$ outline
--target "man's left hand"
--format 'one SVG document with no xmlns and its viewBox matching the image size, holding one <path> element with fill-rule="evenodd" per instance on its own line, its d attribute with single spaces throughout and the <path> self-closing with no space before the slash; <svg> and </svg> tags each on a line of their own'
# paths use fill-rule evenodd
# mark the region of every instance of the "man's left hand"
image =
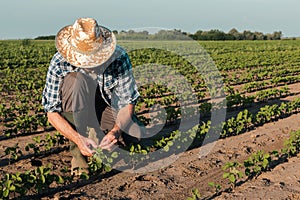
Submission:
<svg viewBox="0 0 300 200">
<path fill-rule="evenodd" d="M 112 148 L 114 144 L 116 144 L 118 140 L 119 135 L 118 132 L 112 131 L 110 131 L 110 132 L 106 134 L 100 143 L 99 147 L 103 149 L 105 149 L 111 151 Z"/>
</svg>

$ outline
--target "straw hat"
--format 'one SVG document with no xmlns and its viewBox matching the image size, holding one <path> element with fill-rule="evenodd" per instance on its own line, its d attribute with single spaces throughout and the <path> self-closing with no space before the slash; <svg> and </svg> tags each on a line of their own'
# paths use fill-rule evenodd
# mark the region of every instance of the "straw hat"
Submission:
<svg viewBox="0 0 300 200">
<path fill-rule="evenodd" d="M 60 30 L 56 36 L 56 48 L 67 61 L 74 66 L 84 68 L 90 68 L 98 66 L 102 64 L 109 59 L 115 50 L 116 46 L 116 38 L 112 31 L 102 26 L 99 26 L 96 20 L 91 18 L 78 18 L 73 25 L 66 26 Z"/>
</svg>

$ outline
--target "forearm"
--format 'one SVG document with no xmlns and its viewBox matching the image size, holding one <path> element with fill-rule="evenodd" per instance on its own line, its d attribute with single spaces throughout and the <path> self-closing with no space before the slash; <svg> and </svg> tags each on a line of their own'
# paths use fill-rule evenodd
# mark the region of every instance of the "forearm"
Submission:
<svg viewBox="0 0 300 200">
<path fill-rule="evenodd" d="M 134 113 L 135 106 L 134 104 L 130 104 L 120 110 L 118 113 L 117 117 L 116 122 L 112 130 L 113 131 L 118 131 L 120 132 L 121 130 L 125 131 L 127 127 L 132 121 L 132 117 Z"/>
<path fill-rule="evenodd" d="M 71 125 L 62 117 L 60 113 L 56 112 L 48 112 L 47 114 L 48 120 L 54 128 L 58 131 L 64 136 L 79 146 L 80 146 L 82 142 L 81 143 L 80 134 L 76 131 L 75 131 Z"/>
</svg>

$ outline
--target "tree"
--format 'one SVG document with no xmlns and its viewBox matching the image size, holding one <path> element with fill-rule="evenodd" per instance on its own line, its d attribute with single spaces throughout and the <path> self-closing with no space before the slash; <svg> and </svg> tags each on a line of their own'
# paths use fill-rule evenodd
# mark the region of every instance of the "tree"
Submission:
<svg viewBox="0 0 300 200">
<path fill-rule="evenodd" d="M 239 33 L 237 29 L 234 28 L 232 29 L 228 32 L 228 34 L 233 36 L 236 40 L 241 40 L 242 38 L 241 33 Z"/>
<path fill-rule="evenodd" d="M 255 40 L 256 39 L 255 35 L 250 31 L 246 30 L 243 32 L 243 39 L 246 40 Z"/>
<path fill-rule="evenodd" d="M 282 36 L 282 32 L 280 31 L 275 31 L 273 34 L 273 39 L 276 40 L 280 40 Z"/>
<path fill-rule="evenodd" d="M 255 38 L 258 40 L 266 40 L 267 39 L 267 35 L 266 37 L 262 32 L 254 32 Z"/>
</svg>

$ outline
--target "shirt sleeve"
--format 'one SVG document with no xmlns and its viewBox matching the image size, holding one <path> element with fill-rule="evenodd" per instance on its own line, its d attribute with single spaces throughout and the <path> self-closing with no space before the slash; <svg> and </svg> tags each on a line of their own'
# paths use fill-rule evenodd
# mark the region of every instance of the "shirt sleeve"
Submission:
<svg viewBox="0 0 300 200">
<path fill-rule="evenodd" d="M 124 51 L 114 64 L 118 65 L 118 82 L 115 88 L 114 89 L 112 97 L 112 107 L 120 109 L 129 104 L 136 104 L 137 101 L 140 95 L 140 94 L 133 75 L 132 66 L 128 54 Z"/>
<path fill-rule="evenodd" d="M 50 63 L 50 65 L 47 73 L 45 86 L 43 91 L 42 102 L 45 112 L 61 112 L 62 108 L 61 107 L 61 98 L 59 93 L 60 89 L 59 88 L 62 80 L 61 73 L 62 75 L 62 71 L 59 66 L 60 62 L 58 57 L 54 56 Z"/>
</svg>

